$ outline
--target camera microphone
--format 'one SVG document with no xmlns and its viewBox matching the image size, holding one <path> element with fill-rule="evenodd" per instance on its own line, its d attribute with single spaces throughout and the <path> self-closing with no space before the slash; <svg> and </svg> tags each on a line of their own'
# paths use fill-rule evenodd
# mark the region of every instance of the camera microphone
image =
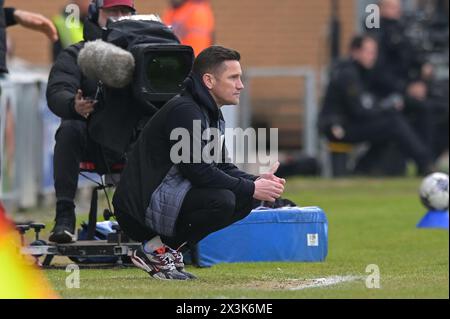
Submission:
<svg viewBox="0 0 450 319">
<path fill-rule="evenodd" d="M 86 77 L 103 82 L 107 86 L 114 88 L 123 88 L 129 85 L 132 81 L 135 68 L 135 59 L 131 53 L 112 44 L 99 40 L 87 42 L 84 47 L 80 52 L 78 58 L 78 64 L 80 67 L 82 72 Z"/>
</svg>

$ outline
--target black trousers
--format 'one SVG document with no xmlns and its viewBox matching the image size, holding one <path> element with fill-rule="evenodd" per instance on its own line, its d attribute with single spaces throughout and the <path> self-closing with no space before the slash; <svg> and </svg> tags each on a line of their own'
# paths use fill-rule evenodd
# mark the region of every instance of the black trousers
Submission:
<svg viewBox="0 0 450 319">
<path fill-rule="evenodd" d="M 346 133 L 344 139 L 338 140 L 331 134 L 331 131 L 327 132 L 327 136 L 330 140 L 348 143 L 354 143 L 369 142 L 373 144 L 381 145 L 391 141 L 395 143 L 404 154 L 415 161 L 420 171 L 426 171 L 432 162 L 432 155 L 431 151 L 420 136 L 416 132 L 404 116 L 397 112 L 390 112 L 369 120 L 364 120 L 360 122 L 347 124 L 344 127 Z"/>
<path fill-rule="evenodd" d="M 433 105 L 428 101 L 419 101 L 410 97 L 406 97 L 406 106 L 403 112 L 404 115 L 424 144 L 430 146 L 430 150 L 432 144 L 435 137 L 433 133 L 434 129 L 434 112 Z"/>
<path fill-rule="evenodd" d="M 101 148 L 99 144 L 95 143 L 88 135 L 87 123 L 79 120 L 63 120 L 55 135 L 56 145 L 55 143 L 53 164 L 54 172 L 54 184 L 57 201 L 68 201 L 73 202 L 77 190 L 80 167 L 80 163 L 83 161 L 93 162 L 98 169 L 99 174 L 104 172 L 105 167 L 115 162 L 119 161 L 121 155 L 113 153 Z"/>
<path fill-rule="evenodd" d="M 163 242 L 172 248 L 176 249 L 187 242 L 191 247 L 210 234 L 226 227 L 246 217 L 251 212 L 253 204 L 253 199 L 237 199 L 235 195 L 232 191 L 223 189 L 209 189 L 193 188 L 187 194 L 183 203 L 176 225 L 176 233 L 175 237 L 161 237 Z M 117 219 L 123 231 L 132 239 L 142 242 L 151 239 L 157 235 L 144 225 L 127 215 L 118 213 Z"/>
</svg>

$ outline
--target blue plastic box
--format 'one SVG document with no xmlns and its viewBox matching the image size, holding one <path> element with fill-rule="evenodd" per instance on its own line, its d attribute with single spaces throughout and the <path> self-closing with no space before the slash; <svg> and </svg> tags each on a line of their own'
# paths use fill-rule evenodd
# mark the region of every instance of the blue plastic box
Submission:
<svg viewBox="0 0 450 319">
<path fill-rule="evenodd" d="M 325 260 L 328 252 L 328 225 L 325 213 L 319 207 L 300 207 L 290 208 L 254 210 L 244 219 L 224 229 L 214 233 L 199 242 L 192 256 L 194 263 L 201 267 L 208 267 L 218 263 L 253 262 L 320 262 Z"/>
</svg>

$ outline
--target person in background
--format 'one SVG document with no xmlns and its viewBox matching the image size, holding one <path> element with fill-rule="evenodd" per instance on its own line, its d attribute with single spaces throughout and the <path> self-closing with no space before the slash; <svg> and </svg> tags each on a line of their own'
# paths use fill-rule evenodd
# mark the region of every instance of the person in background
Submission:
<svg viewBox="0 0 450 319">
<path fill-rule="evenodd" d="M 350 144 L 367 142 L 373 145 L 381 146 L 393 142 L 403 154 L 416 162 L 419 175 L 426 175 L 433 170 L 432 166 L 431 153 L 427 145 L 415 131 L 402 113 L 403 101 L 394 94 L 383 99 L 373 92 L 372 71 L 377 60 L 378 52 L 378 44 L 374 38 L 366 34 L 354 38 L 351 43 L 349 57 L 338 62 L 332 70 L 322 109 L 319 118 L 319 126 L 322 133 L 332 142 L 350 143 Z"/>
<path fill-rule="evenodd" d="M 170 8 L 163 14 L 163 22 L 173 28 L 174 32 L 179 38 L 182 44 L 190 46 L 194 49 L 195 56 L 214 43 L 214 34 L 215 24 L 214 15 L 209 0 L 170 0 Z"/>
<path fill-rule="evenodd" d="M 60 14 L 54 16 L 52 20 L 56 27 L 59 36 L 59 40 L 53 43 L 52 49 L 53 55 L 53 61 L 55 61 L 60 52 L 71 45 L 79 42 L 83 40 L 83 36 L 84 22 L 88 15 L 88 11 L 90 0 L 72 0 L 68 2 L 68 5 L 72 4 L 78 6 L 79 14 L 79 21 L 72 21 L 74 20 L 67 21 L 69 14 L 74 14 L 71 11 L 67 12 L 66 10 L 67 6 L 62 10 Z M 66 23 L 69 22 L 70 24 Z"/>
<path fill-rule="evenodd" d="M 52 41 L 58 41 L 58 35 L 54 26 L 50 20 L 43 16 L 43 15 L 10 7 L 4 7 L 4 0 L 0 0 L 0 79 L 4 78 L 8 71 L 6 63 L 7 47 L 6 28 L 17 24 L 29 29 L 43 33 Z M 0 169 L 2 164 L 1 161 L 2 154 L 0 152 Z M 0 171 L 0 183 L 1 181 L 1 169 Z M 0 97 L 1 95 L 1 86 L 0 88 Z M 0 127 L 0 131 L 4 128 Z"/>
<path fill-rule="evenodd" d="M 29 29 L 43 33 L 53 42 L 58 40 L 58 35 L 55 27 L 51 21 L 42 15 L 35 13 L 17 9 L 10 7 L 4 7 L 4 0 L 0 0 L 0 77 L 8 72 L 6 64 L 6 54 L 7 50 L 6 45 L 6 28 L 17 24 Z"/>
<path fill-rule="evenodd" d="M 368 33 L 378 41 L 379 49 L 378 59 L 373 71 L 373 89 L 378 96 L 385 97 L 396 93 L 404 100 L 403 114 L 426 145 L 434 145 L 438 134 L 435 129 L 434 108 L 430 101 L 430 85 L 433 75 L 433 67 L 427 60 L 425 55 L 415 46 L 407 35 L 403 17 L 404 13 L 401 0 L 380 0 L 380 28 L 367 29 Z M 433 154 L 434 159 L 439 155 Z M 429 149 L 434 154 L 433 148 Z"/>
<path fill-rule="evenodd" d="M 433 69 L 432 65 L 427 62 L 424 57 L 413 45 L 406 35 L 405 27 L 402 21 L 403 13 L 402 4 L 400 0 L 380 0 L 379 4 L 380 8 L 380 28 L 367 29 L 367 32 L 377 40 L 379 45 L 379 53 L 377 62 L 374 68 L 374 74 L 375 74 L 380 93 L 389 94 L 393 92 L 404 94 L 408 97 L 413 98 L 420 101 L 425 99 L 427 94 L 426 81 L 432 77 Z"/>
</svg>

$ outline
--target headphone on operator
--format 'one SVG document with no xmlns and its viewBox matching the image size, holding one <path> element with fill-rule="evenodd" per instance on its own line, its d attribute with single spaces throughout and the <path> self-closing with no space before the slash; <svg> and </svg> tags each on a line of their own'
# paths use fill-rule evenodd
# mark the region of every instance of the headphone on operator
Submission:
<svg viewBox="0 0 450 319">
<path fill-rule="evenodd" d="M 88 10 L 88 18 L 91 22 L 98 23 L 100 8 L 103 7 L 104 1 L 102 0 L 93 0 L 90 4 Z M 135 14 L 135 12 L 132 13 Z"/>
</svg>

